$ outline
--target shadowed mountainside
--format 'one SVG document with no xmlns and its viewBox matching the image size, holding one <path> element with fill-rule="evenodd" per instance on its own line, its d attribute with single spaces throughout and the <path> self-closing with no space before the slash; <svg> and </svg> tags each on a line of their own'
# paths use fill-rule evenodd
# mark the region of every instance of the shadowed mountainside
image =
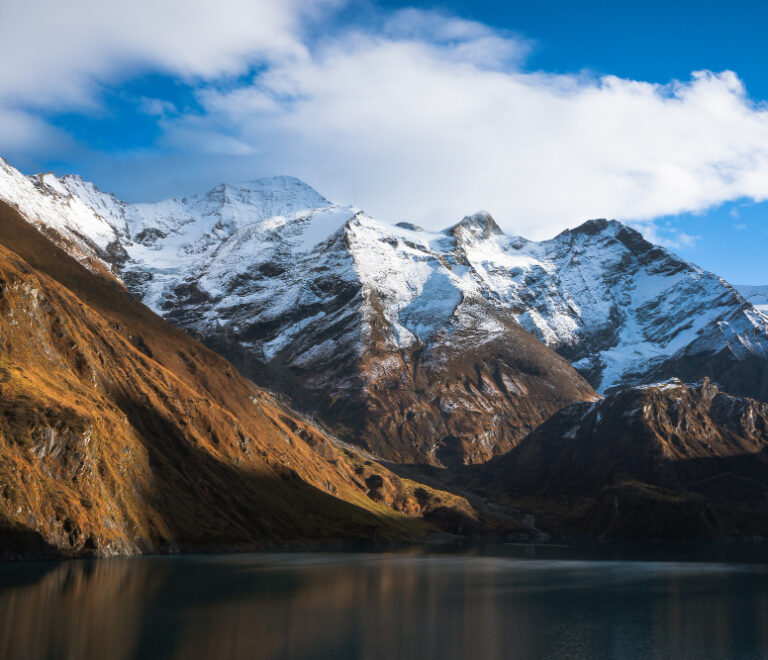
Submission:
<svg viewBox="0 0 768 660">
<path fill-rule="evenodd" d="M 742 535 L 768 535 L 768 404 L 725 394 L 709 381 L 693 387 L 674 379 L 658 385 L 632 388 L 613 394 L 596 404 L 578 404 L 562 410 L 530 434 L 512 452 L 485 465 L 473 475 L 474 485 L 490 496 L 537 513 L 537 527 L 549 531 L 611 536 L 649 537 Z"/>
</svg>

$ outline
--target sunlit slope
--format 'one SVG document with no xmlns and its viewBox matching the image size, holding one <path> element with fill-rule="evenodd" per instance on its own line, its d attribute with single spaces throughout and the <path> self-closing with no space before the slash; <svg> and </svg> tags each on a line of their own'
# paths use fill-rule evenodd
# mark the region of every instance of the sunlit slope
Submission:
<svg viewBox="0 0 768 660">
<path fill-rule="evenodd" d="M 107 554 L 199 549 L 227 549 L 340 539 L 402 538 L 422 535 L 432 529 L 417 517 L 444 505 L 461 517 L 472 514 L 459 499 L 398 478 L 353 452 L 338 449 L 325 435 L 241 377 L 231 365 L 139 304 L 120 285 L 94 275 L 53 245 L 11 209 L 0 202 L 0 485 L 1 549 L 7 553 L 36 554 L 50 552 Z"/>
</svg>

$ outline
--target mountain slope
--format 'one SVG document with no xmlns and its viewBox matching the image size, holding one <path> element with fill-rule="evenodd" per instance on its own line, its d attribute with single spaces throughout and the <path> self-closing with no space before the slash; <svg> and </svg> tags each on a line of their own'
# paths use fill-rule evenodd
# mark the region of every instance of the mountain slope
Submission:
<svg viewBox="0 0 768 660">
<path fill-rule="evenodd" d="M 512 452 L 483 466 L 475 483 L 488 496 L 509 500 L 538 513 L 537 525 L 549 530 L 620 536 L 696 536 L 768 534 L 768 515 L 764 506 L 768 495 L 768 404 L 725 394 L 709 381 L 692 387 L 675 379 L 659 384 L 628 388 L 593 404 L 578 404 L 562 410 L 530 434 Z"/>
<path fill-rule="evenodd" d="M 522 278 L 520 283 L 535 300 L 529 323 L 523 322 L 569 359 L 601 391 L 643 382 L 647 383 L 677 376 L 688 381 L 710 377 L 733 393 L 768 399 L 768 318 L 756 309 L 724 280 L 643 239 L 639 233 L 615 221 L 593 220 L 530 249 L 545 256 L 553 266 L 554 278 L 549 282 L 533 273 Z"/>
<path fill-rule="evenodd" d="M 768 318 L 725 281 L 644 240 L 639 233 L 615 221 L 594 220 L 540 244 L 504 234 L 486 212 L 470 216 L 443 232 L 428 232 L 407 223 L 392 226 L 374 220 L 358 209 L 332 204 L 302 182 L 287 176 L 218 187 L 205 194 L 153 204 L 125 205 L 76 177 L 24 177 L 9 167 L 1 194 L 14 194 L 20 176 L 43 200 L 16 193 L 19 207 L 51 207 L 41 227 L 50 233 L 64 226 L 62 243 L 78 242 L 75 256 L 90 254 L 91 268 L 113 270 L 140 299 L 176 325 L 194 333 L 254 380 L 291 394 L 298 405 L 319 415 L 341 435 L 393 460 L 449 464 L 483 461 L 510 448 L 532 428 L 563 406 L 595 395 L 570 367 L 522 333 L 521 327 L 566 359 L 598 392 L 678 376 L 689 382 L 709 376 L 730 392 L 768 401 Z M 99 238 L 93 246 L 77 238 L 90 233 Z M 74 209 L 63 222 L 57 214 L 69 206 Z M 96 220 L 80 211 L 83 204 Z"/>
<path fill-rule="evenodd" d="M 515 441 L 554 411 L 575 400 L 592 399 L 593 392 L 566 363 L 479 296 L 470 275 L 463 277 L 430 248 L 409 239 L 410 230 L 385 226 L 355 210 L 315 212 L 275 231 L 255 226 L 228 239 L 196 280 L 198 288 L 190 294 L 181 286 L 181 296 L 166 298 L 166 316 L 176 324 L 200 331 L 211 346 L 231 358 L 245 373 L 290 393 L 304 407 L 318 411 L 337 433 L 393 460 L 451 464 L 480 461 L 512 447 Z M 191 309 L 212 314 L 205 320 L 181 316 Z M 204 303 L 197 290 L 221 292 L 221 283 L 229 284 L 225 294 L 213 293 Z M 265 255 L 263 245 L 277 245 Z M 286 374 L 284 381 L 276 380 L 274 374 Z M 316 243 L 317 235 L 328 237 Z"/>
<path fill-rule="evenodd" d="M 14 554 L 117 554 L 160 551 L 229 549 L 348 539 L 420 537 L 432 528 L 418 518 L 432 514 L 456 528 L 475 515 L 462 499 L 399 478 L 363 456 L 337 446 L 319 430 L 242 377 L 227 362 L 152 313 L 114 281 L 89 272 L 30 226 L 16 211 L 0 201 L 0 543 L 0 552 Z"/>
<path fill-rule="evenodd" d="M 644 240 L 639 233 L 615 221 L 594 220 L 540 244 L 504 234 L 486 213 L 471 216 L 445 232 L 426 232 L 405 222 L 393 227 L 370 219 L 357 209 L 333 205 L 299 180 L 283 176 L 235 186 L 222 185 L 203 195 L 151 204 L 126 205 L 74 176 L 37 175 L 28 179 L 6 164 L 0 170 L 0 195 L 19 205 L 21 211 L 46 207 L 40 226 L 63 234 L 68 242 L 85 235 L 79 250 L 101 255 L 152 308 L 208 335 L 213 327 L 239 330 L 241 323 L 257 324 L 251 338 L 237 341 L 268 362 L 307 325 L 316 325 L 328 294 L 341 289 L 348 298 L 364 290 L 381 300 L 397 346 L 411 346 L 454 323 L 458 301 L 470 297 L 494 307 L 505 319 L 516 321 L 571 361 L 600 390 L 674 375 L 674 369 L 685 371 L 684 378 L 721 376 L 730 391 L 763 397 L 765 384 L 722 373 L 724 363 L 764 369 L 768 346 L 768 318 L 725 281 Z M 749 296 L 761 296 L 760 287 L 745 287 Z M 337 319 L 333 315 L 321 322 L 332 326 Z M 297 313 L 297 304 L 313 314 Z"/>
<path fill-rule="evenodd" d="M 83 201 L 113 230 L 120 248 L 79 244 L 79 254 L 90 253 L 95 264 L 109 253 L 121 255 L 105 265 L 116 270 L 130 290 L 175 325 L 191 331 L 233 362 L 247 376 L 290 395 L 296 403 L 322 417 L 337 434 L 391 460 L 450 464 L 481 461 L 511 448 L 519 438 L 564 405 L 596 396 L 567 362 L 542 345 L 484 297 L 474 274 L 460 263 L 461 255 L 441 254 L 454 248 L 464 227 L 487 218 L 469 218 L 452 233 L 431 235 L 409 227 L 387 227 L 356 209 L 331 204 L 302 182 L 286 176 L 234 186 L 224 184 L 202 195 L 150 205 L 124 205 L 77 178 L 44 175 L 33 180 L 38 195 L 50 199 L 33 204 L 19 194 L 18 208 L 65 207 L 69 199 Z M 70 231 L 61 243 L 65 249 L 88 229 Z M 43 220 L 48 232 L 55 223 Z"/>
</svg>

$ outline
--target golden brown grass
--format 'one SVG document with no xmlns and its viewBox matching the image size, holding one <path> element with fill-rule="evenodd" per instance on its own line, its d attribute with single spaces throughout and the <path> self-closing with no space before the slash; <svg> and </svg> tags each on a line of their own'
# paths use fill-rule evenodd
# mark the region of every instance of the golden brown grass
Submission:
<svg viewBox="0 0 768 660">
<path fill-rule="evenodd" d="M 10 548 L 22 532 L 40 535 L 50 547 L 68 553 L 124 553 L 187 549 L 245 548 L 346 539 L 372 540 L 418 538 L 434 529 L 418 518 L 425 511 L 412 493 L 421 486 L 399 478 L 352 451 L 338 448 L 327 436 L 239 375 L 229 363 L 149 311 L 112 280 L 93 274 L 62 252 L 8 207 L 0 204 L 0 531 Z M 365 479 L 377 473 L 393 487 L 389 497 L 373 499 Z M 467 507 L 461 498 L 429 489 L 429 506 Z"/>
</svg>

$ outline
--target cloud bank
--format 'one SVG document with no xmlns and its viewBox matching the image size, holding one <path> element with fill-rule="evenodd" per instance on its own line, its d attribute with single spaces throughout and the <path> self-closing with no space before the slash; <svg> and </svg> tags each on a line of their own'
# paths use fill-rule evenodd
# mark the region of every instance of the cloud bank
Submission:
<svg viewBox="0 0 768 660">
<path fill-rule="evenodd" d="M 740 197 L 762 200 L 768 198 L 768 109 L 752 101 L 734 72 L 693 72 L 690 79 L 662 84 L 581 73 L 560 75 L 525 70 L 525 56 L 535 45 L 519 36 L 434 11 L 407 10 L 381 15 L 364 26 L 332 21 L 333 5 L 327 2 L 142 2 L 113 4 L 92 2 L 42 3 L 54 12 L 39 25 L 22 3 L 10 0 L 0 10 L 0 38 L 29 54 L 15 72 L 0 71 L 0 122 L 6 112 L 29 120 L 25 132 L 0 130 L 0 148 L 29 134 L 31 148 L 38 148 L 46 108 L 98 104 L 99 87 L 141 71 L 158 70 L 178 76 L 194 88 L 199 109 L 188 115 L 164 111 L 172 105 L 162 99 L 142 99 L 142 112 L 156 116 L 163 133 L 153 155 L 156 163 L 166 158 L 202 186 L 216 183 L 210 163 L 236 162 L 241 179 L 273 173 L 290 173 L 305 179 L 330 198 L 359 205 L 385 221 L 411 220 L 437 229 L 481 208 L 489 210 L 506 229 L 540 239 L 593 216 L 645 221 L 664 215 L 694 211 Z M 16 27 L 27 24 L 43 31 L 52 45 L 33 55 Z M 142 168 L 124 160 L 125 176 L 140 182 Z M 55 36 L 62 23 L 77 25 L 74 34 Z"/>
</svg>

